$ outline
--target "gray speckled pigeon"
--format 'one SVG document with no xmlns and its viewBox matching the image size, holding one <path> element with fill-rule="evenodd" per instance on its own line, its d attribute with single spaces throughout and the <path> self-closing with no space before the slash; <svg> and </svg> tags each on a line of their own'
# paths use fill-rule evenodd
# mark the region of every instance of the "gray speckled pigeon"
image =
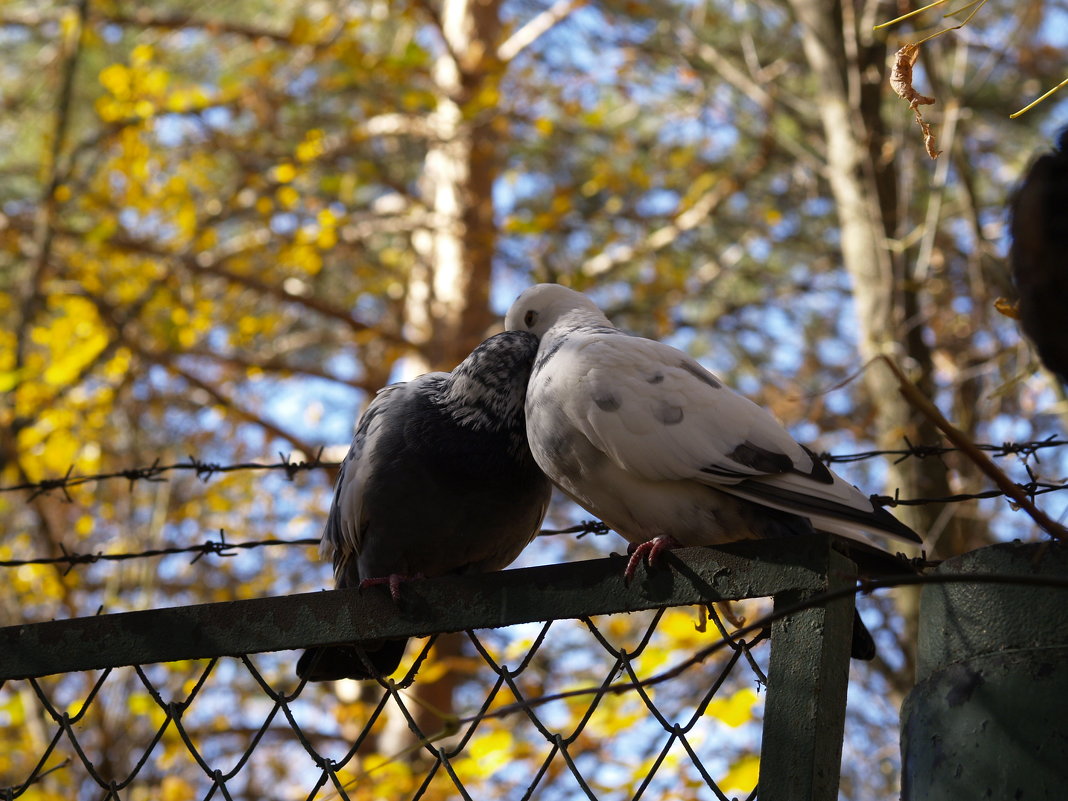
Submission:
<svg viewBox="0 0 1068 801">
<path fill-rule="evenodd" d="M 865 536 L 872 531 L 912 543 L 922 542 L 918 535 L 826 467 L 765 410 L 734 392 L 688 355 L 664 343 L 631 336 L 613 326 L 592 301 L 580 293 L 555 284 L 539 284 L 521 293 L 506 315 L 506 329 L 534 333 L 541 340 L 526 399 L 527 434 L 535 460 L 558 487 L 632 543 L 628 579 L 644 557 L 653 562 L 662 549 L 821 531 L 837 534 L 857 543 L 855 559 L 894 559 Z M 872 658 L 875 647 L 867 631 L 855 629 L 854 656 Z M 909 572 L 903 560 L 897 572 Z"/>
<path fill-rule="evenodd" d="M 410 578 L 501 569 L 513 561 L 539 530 L 551 494 L 551 485 L 535 463 L 528 446 L 523 413 L 525 391 L 538 343 L 529 333 L 505 332 L 483 341 L 452 373 L 432 373 L 380 390 L 359 421 L 350 450 L 342 464 L 321 545 L 322 556 L 332 558 L 338 588 L 387 582 L 396 600 L 400 581 Z M 357 646 L 345 645 L 308 649 L 298 662 L 297 675 L 311 681 L 387 676 L 397 668 L 406 642 L 399 640 Z"/>
</svg>

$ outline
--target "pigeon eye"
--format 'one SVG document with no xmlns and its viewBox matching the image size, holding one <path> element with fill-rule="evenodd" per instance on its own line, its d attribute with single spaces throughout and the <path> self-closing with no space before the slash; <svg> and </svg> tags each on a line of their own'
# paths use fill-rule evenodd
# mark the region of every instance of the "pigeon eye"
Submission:
<svg viewBox="0 0 1068 801">
<path fill-rule="evenodd" d="M 529 310 L 525 313 L 524 320 L 524 324 L 529 328 L 533 327 L 538 317 L 538 312 L 534 310 Z"/>
</svg>

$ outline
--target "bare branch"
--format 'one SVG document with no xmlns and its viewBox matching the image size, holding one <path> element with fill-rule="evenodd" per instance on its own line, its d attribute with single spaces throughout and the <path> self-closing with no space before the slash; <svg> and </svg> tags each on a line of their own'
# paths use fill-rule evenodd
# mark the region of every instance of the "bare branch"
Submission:
<svg viewBox="0 0 1068 801">
<path fill-rule="evenodd" d="M 222 353 L 201 348 L 192 348 L 184 351 L 184 355 L 207 359 L 245 370 L 257 369 L 270 372 L 287 373 L 310 376 L 342 384 L 365 392 L 372 393 L 379 389 L 359 380 L 342 378 L 312 366 L 288 364 L 279 356 L 258 360 L 234 353 Z"/>
<path fill-rule="evenodd" d="M 584 275 L 599 276 L 643 253 L 656 252 L 669 246 L 685 233 L 695 228 L 709 218 L 721 203 L 737 192 L 751 179 L 762 171 L 768 162 L 769 153 L 766 145 L 747 165 L 744 171 L 736 176 L 722 180 L 701 196 L 688 208 L 679 213 L 672 221 L 649 234 L 643 241 L 635 244 L 621 244 L 610 248 L 586 261 L 580 269 Z"/>
<path fill-rule="evenodd" d="M 900 391 L 914 408 L 918 410 L 942 431 L 951 442 L 963 451 L 973 463 L 997 485 L 999 489 L 1021 508 L 1051 537 L 1058 540 L 1068 539 L 1068 529 L 1048 516 L 1037 507 L 1020 486 L 1013 482 L 965 434 L 950 423 L 930 400 L 910 382 L 900 367 L 887 355 L 880 355 L 880 359 L 890 368 L 898 383 Z"/>
<path fill-rule="evenodd" d="M 188 14 L 175 13 L 163 14 L 141 7 L 131 13 L 94 11 L 90 18 L 95 22 L 123 26 L 134 26 L 172 31 L 192 28 L 203 30 L 211 34 L 230 34 L 252 39 L 265 39 L 286 45 L 305 44 L 294 40 L 291 34 L 239 22 L 217 19 L 201 19 Z"/>
<path fill-rule="evenodd" d="M 576 10 L 586 4 L 587 0 L 558 0 L 554 4 L 529 20 L 521 27 L 515 31 L 503 42 L 498 47 L 496 53 L 499 60 L 505 63 L 512 61 L 515 57 Z"/>
<path fill-rule="evenodd" d="M 191 373 L 177 363 L 176 355 L 160 351 L 153 351 L 134 343 L 128 343 L 131 348 L 147 361 L 160 365 L 192 386 L 207 393 L 213 401 L 241 420 L 256 425 L 275 438 L 286 441 L 305 454 L 315 453 L 316 447 L 294 434 L 279 427 L 262 416 L 238 403 L 234 397 L 228 395 L 220 388 Z"/>
</svg>

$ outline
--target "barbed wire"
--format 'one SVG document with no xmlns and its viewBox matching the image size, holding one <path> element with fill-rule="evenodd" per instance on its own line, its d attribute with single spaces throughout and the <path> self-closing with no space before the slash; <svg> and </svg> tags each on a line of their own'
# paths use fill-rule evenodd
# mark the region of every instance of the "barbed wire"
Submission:
<svg viewBox="0 0 1068 801">
<path fill-rule="evenodd" d="M 286 473 L 286 479 L 291 481 L 297 473 L 322 468 L 327 469 L 340 467 L 340 462 L 321 460 L 322 447 L 312 460 L 292 461 L 290 455 L 279 452 L 280 462 L 274 463 L 249 462 L 230 464 L 222 464 L 202 460 L 190 454 L 188 461 L 169 464 L 160 464 L 158 459 L 148 466 L 129 468 L 110 472 L 82 475 L 73 475 L 73 466 L 62 476 L 0 487 L 0 493 L 27 491 L 31 500 L 42 494 L 47 494 L 55 490 L 62 490 L 67 500 L 72 500 L 66 490 L 70 488 L 89 483 L 96 483 L 118 479 L 129 480 L 131 490 L 136 481 L 161 482 L 166 480 L 164 474 L 172 472 L 193 472 L 197 478 L 205 482 L 216 474 L 243 471 L 280 471 Z"/>
<path fill-rule="evenodd" d="M 25 559 L 0 560 L 0 567 L 20 567 L 26 565 L 67 565 L 64 576 L 77 565 L 95 563 L 99 561 L 120 561 L 145 558 L 153 558 L 179 554 L 193 554 L 191 564 L 208 555 L 227 557 L 237 556 L 237 551 L 272 546 L 307 546 L 320 544 L 319 538 L 285 539 L 272 539 L 237 542 L 227 542 L 224 529 L 219 529 L 219 540 L 209 540 L 191 545 L 149 549 L 136 552 L 105 553 L 101 552 L 82 553 L 70 551 L 61 543 L 58 545 L 63 555 L 48 557 L 40 557 Z"/>
<path fill-rule="evenodd" d="M 72 470 L 62 477 L 1 487 L 0 492 L 27 491 L 30 499 L 60 489 L 69 501 L 68 488 L 88 483 L 120 479 L 129 480 L 131 487 L 139 480 L 154 482 L 166 481 L 163 475 L 170 472 L 191 472 L 204 482 L 216 474 L 243 471 L 281 471 L 291 481 L 298 472 L 339 467 L 339 462 L 321 461 L 321 449 L 313 459 L 293 461 L 286 453 L 279 453 L 280 461 L 275 463 L 248 462 L 231 464 L 209 462 L 190 456 L 188 461 L 161 465 L 158 460 L 149 466 L 88 475 L 72 475 Z M 62 555 L 0 560 L 0 568 L 16 568 L 28 565 L 67 565 L 64 575 L 76 566 L 104 561 L 118 561 L 192 554 L 191 564 L 206 556 L 233 557 L 238 551 L 275 546 L 307 546 L 319 544 L 319 538 L 280 539 L 228 542 L 224 529 L 219 529 L 219 538 L 188 545 L 115 553 L 70 551 L 61 542 Z M 995 457 L 1020 456 L 1031 481 L 1016 485 L 1029 498 L 1068 489 L 1068 482 L 1039 481 L 1026 461 L 1045 449 L 1068 445 L 1068 441 L 1052 436 L 1042 440 L 1021 443 L 979 444 L 975 446 Z M 940 457 L 961 450 L 951 446 L 913 445 L 906 440 L 906 448 L 867 451 L 845 454 L 820 453 L 816 456 L 825 463 L 847 463 L 888 456 L 897 457 L 895 463 L 910 458 Z M 958 503 L 1006 497 L 1006 493 L 997 488 L 973 493 L 962 493 L 941 497 L 901 498 L 896 495 L 870 495 L 872 502 L 880 506 L 889 507 Z M 612 530 L 600 520 L 585 520 L 566 528 L 540 530 L 539 536 L 575 534 L 579 537 L 608 534 Z"/>
<path fill-rule="evenodd" d="M 898 449 L 873 450 L 847 454 L 833 454 L 826 452 L 817 453 L 817 457 L 826 464 L 841 463 L 849 463 L 886 456 L 895 457 L 894 464 L 900 463 L 910 458 L 923 459 L 942 456 L 962 450 L 954 446 L 932 445 L 914 445 L 905 438 L 906 447 Z M 1045 439 L 1020 443 L 1012 442 L 976 444 L 976 448 L 995 457 L 1020 456 L 1025 461 L 1033 456 L 1037 460 L 1040 450 L 1068 445 L 1068 440 L 1058 439 L 1054 434 Z"/>
<path fill-rule="evenodd" d="M 220 528 L 218 540 L 211 539 L 189 545 L 150 549 L 134 552 L 119 552 L 115 553 L 70 551 L 60 542 L 59 547 L 63 554 L 55 556 L 0 560 L 0 568 L 16 568 L 28 565 L 67 565 L 64 576 L 76 566 L 104 561 L 120 561 L 145 558 L 153 558 L 181 554 L 192 554 L 191 565 L 205 556 L 233 557 L 237 555 L 237 551 L 273 546 L 318 546 L 320 538 L 277 539 L 231 542 L 227 541 L 225 530 Z M 609 533 L 611 529 L 601 521 L 588 520 L 563 529 L 544 529 L 539 532 L 539 536 L 575 534 L 580 538 L 589 534 L 600 535 Z"/>
<path fill-rule="evenodd" d="M 340 461 L 321 461 L 322 447 L 319 451 L 311 460 L 292 461 L 289 454 L 279 452 L 280 461 L 275 463 L 248 462 L 231 464 L 204 461 L 191 454 L 187 461 L 161 465 L 158 459 L 150 465 L 94 474 L 73 475 L 73 465 L 65 475 L 0 487 L 0 493 L 23 491 L 30 492 L 30 499 L 57 490 L 64 491 L 83 484 L 120 479 L 128 481 L 132 487 L 138 481 L 158 482 L 167 480 L 165 474 L 173 472 L 191 472 L 205 482 L 216 474 L 243 471 L 284 471 L 287 480 L 292 480 L 300 472 L 340 467 Z M 896 449 L 879 449 L 841 454 L 819 452 L 816 457 L 827 464 L 850 463 L 883 457 L 895 457 L 895 464 L 911 458 L 923 459 L 942 456 L 960 451 L 958 447 L 942 445 L 915 445 L 905 439 L 905 447 Z M 1037 458 L 1040 450 L 1068 445 L 1068 441 L 1051 436 L 1038 441 L 977 444 L 977 448 L 995 457 L 1019 456 L 1024 460 Z"/>
</svg>

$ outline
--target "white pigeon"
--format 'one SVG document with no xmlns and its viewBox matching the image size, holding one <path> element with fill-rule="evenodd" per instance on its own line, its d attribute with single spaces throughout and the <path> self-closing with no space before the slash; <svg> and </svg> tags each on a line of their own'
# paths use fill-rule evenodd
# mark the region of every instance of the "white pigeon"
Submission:
<svg viewBox="0 0 1068 801">
<path fill-rule="evenodd" d="M 662 549 L 795 534 L 821 530 L 860 542 L 859 552 L 894 559 L 866 536 L 872 531 L 911 543 L 921 542 L 918 535 L 830 470 L 763 408 L 731 390 L 690 356 L 664 343 L 629 335 L 615 327 L 587 296 L 557 284 L 538 284 L 523 291 L 506 314 L 506 329 L 534 333 L 541 341 L 526 396 L 527 438 L 538 465 L 561 490 L 632 543 L 626 575 L 630 579 L 643 557 L 654 563 Z M 903 561 L 898 573 L 909 570 Z"/>
<path fill-rule="evenodd" d="M 550 498 L 551 485 L 534 461 L 528 447 L 523 415 L 524 397 L 538 342 L 531 334 L 507 331 L 485 340 L 451 373 L 432 373 L 382 389 L 360 418 L 351 447 L 340 469 L 320 549 L 324 558 L 332 558 L 338 588 L 387 583 L 395 600 L 400 600 L 400 583 L 411 578 L 499 570 L 511 563 L 538 532 Z M 298 661 L 297 675 L 308 680 L 364 679 L 392 674 L 403 655 L 405 640 L 309 648 Z"/>
</svg>

